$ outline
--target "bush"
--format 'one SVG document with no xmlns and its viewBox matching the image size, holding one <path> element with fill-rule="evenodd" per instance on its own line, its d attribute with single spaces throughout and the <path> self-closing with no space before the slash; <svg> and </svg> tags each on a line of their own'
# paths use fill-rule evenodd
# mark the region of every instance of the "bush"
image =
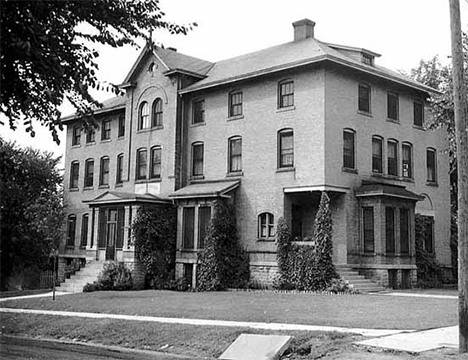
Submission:
<svg viewBox="0 0 468 360">
<path fill-rule="evenodd" d="M 137 257 L 145 269 L 145 282 L 148 287 L 158 289 L 163 289 L 168 281 L 173 279 L 175 267 L 176 239 L 176 210 L 174 207 L 154 208 L 142 208 L 139 210 L 135 220 L 132 225 L 132 231 L 135 243 L 135 249 Z"/>
<path fill-rule="evenodd" d="M 197 290 L 202 291 L 211 291 L 224 290 L 228 288 L 244 288 L 248 286 L 250 272 L 249 271 L 249 259 L 248 255 L 240 245 L 238 240 L 235 213 L 234 207 L 225 201 L 216 201 L 213 207 L 214 213 L 205 240 L 205 248 L 198 253 L 198 262 L 196 275 L 197 281 Z"/>
<path fill-rule="evenodd" d="M 165 290 L 180 291 L 187 291 L 191 289 L 191 286 L 185 278 L 182 277 L 177 279 L 167 282 L 164 288 Z"/>
<path fill-rule="evenodd" d="M 337 294 L 342 293 L 357 294 L 361 293 L 357 290 L 354 290 L 350 284 L 349 285 L 349 281 L 345 281 L 342 279 L 333 279 L 327 288 L 326 291 L 331 292 Z"/>
<path fill-rule="evenodd" d="M 291 243 L 291 233 L 284 219 L 280 218 L 278 222 L 277 233 L 278 248 L 277 249 L 277 259 L 279 270 L 279 278 L 274 287 L 284 290 L 311 290 L 313 291 L 324 290 L 329 286 L 333 279 L 338 278 L 337 274 L 332 261 L 332 226 L 331 213 L 329 208 L 330 202 L 328 195 L 323 191 L 318 213 L 317 211 L 314 227 L 314 238 L 310 245 L 299 245 Z"/>
<path fill-rule="evenodd" d="M 131 290 L 133 287 L 133 283 L 130 270 L 124 263 L 120 263 L 112 261 L 109 261 L 104 264 L 103 270 L 98 277 L 98 281 L 92 284 L 88 283 L 83 289 L 84 292 L 103 290 Z"/>
</svg>

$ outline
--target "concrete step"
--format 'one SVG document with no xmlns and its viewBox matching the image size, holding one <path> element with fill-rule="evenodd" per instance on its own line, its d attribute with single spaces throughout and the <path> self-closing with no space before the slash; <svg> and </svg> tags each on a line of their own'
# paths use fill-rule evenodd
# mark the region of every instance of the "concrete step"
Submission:
<svg viewBox="0 0 468 360">
<path fill-rule="evenodd" d="M 363 293 L 376 292 L 384 291 L 385 289 L 370 279 L 366 279 L 365 276 L 359 274 L 358 270 L 352 269 L 351 267 L 344 265 L 337 265 L 336 269 L 338 273 L 343 280 L 348 281 L 352 285 L 353 289 L 357 290 Z"/>
</svg>

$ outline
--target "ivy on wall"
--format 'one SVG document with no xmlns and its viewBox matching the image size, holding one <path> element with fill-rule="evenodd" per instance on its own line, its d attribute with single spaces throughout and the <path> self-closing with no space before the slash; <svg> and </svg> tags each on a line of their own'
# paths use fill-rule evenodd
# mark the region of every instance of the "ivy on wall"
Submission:
<svg viewBox="0 0 468 360">
<path fill-rule="evenodd" d="M 142 264 L 145 270 L 145 280 L 147 286 L 158 289 L 164 288 L 169 281 L 174 278 L 176 246 L 176 211 L 175 207 L 149 207 L 139 209 L 136 217 L 131 227 L 134 240 L 135 250 L 137 258 Z"/>
<path fill-rule="evenodd" d="M 437 260 L 434 252 L 429 252 L 425 249 L 426 237 L 428 233 L 427 228 L 432 225 L 430 218 L 417 214 L 415 216 L 415 240 L 416 254 L 417 276 L 417 283 L 418 287 L 428 288 L 440 286 L 442 282 L 442 272 L 441 267 Z"/>
<path fill-rule="evenodd" d="M 197 291 L 213 291 L 224 290 L 228 288 L 243 288 L 247 286 L 249 279 L 249 257 L 245 250 L 240 246 L 237 231 L 235 212 L 234 207 L 223 200 L 217 200 L 213 206 L 213 216 L 210 223 L 205 240 L 205 248 L 198 253 L 198 263 L 196 272 L 197 286 Z"/>
<path fill-rule="evenodd" d="M 310 290 L 314 291 L 325 290 L 338 276 L 332 261 L 333 246 L 332 241 L 332 222 L 330 208 L 330 200 L 326 191 L 322 193 L 319 209 L 316 215 L 314 226 L 314 238 L 310 245 L 299 245 L 291 242 L 292 238 L 290 229 L 282 217 L 279 219 L 277 229 L 277 239 L 278 243 L 277 254 L 277 259 L 279 270 L 279 280 L 276 286 L 281 289 L 292 290 Z"/>
</svg>

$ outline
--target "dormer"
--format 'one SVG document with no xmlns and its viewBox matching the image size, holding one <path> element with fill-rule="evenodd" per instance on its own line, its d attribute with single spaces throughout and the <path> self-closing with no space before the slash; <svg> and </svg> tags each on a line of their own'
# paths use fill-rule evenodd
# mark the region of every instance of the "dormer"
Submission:
<svg viewBox="0 0 468 360">
<path fill-rule="evenodd" d="M 325 43 L 330 47 L 341 52 L 342 53 L 358 61 L 369 66 L 375 66 L 375 58 L 381 56 L 381 55 L 372 51 L 362 48 L 347 46 L 335 44 Z"/>
</svg>

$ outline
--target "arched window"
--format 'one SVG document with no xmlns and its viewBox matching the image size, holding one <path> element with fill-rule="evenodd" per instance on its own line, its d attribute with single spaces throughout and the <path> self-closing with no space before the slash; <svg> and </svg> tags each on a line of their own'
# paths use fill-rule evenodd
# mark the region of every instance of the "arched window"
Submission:
<svg viewBox="0 0 468 360">
<path fill-rule="evenodd" d="M 148 104 L 146 101 L 141 103 L 139 110 L 139 124 L 138 128 L 141 129 L 146 129 L 150 127 L 150 123 L 149 108 Z"/>
<path fill-rule="evenodd" d="M 265 213 L 261 213 L 258 217 L 258 238 L 263 239 L 270 239 L 274 238 L 275 234 L 274 227 L 274 215 L 268 212 L 263 212 Z"/>
<path fill-rule="evenodd" d="M 122 153 L 117 156 L 117 165 L 116 180 L 116 184 L 120 184 L 123 183 L 123 169 L 124 165 L 123 162 L 124 158 L 124 154 Z"/>
<path fill-rule="evenodd" d="M 375 173 L 382 174 L 383 170 L 383 139 L 381 136 L 375 135 L 372 138 L 372 172 Z"/>
<path fill-rule="evenodd" d="M 350 169 L 355 169 L 355 131 L 351 129 L 344 129 L 343 132 L 343 168 Z"/>
<path fill-rule="evenodd" d="M 389 139 L 387 142 L 387 174 L 393 176 L 398 176 L 398 141 L 394 139 Z"/>
<path fill-rule="evenodd" d="M 294 152 L 293 129 L 283 129 L 278 132 L 278 168 L 286 168 L 294 166 Z"/>
<path fill-rule="evenodd" d="M 72 214 L 68 216 L 67 223 L 67 246 L 70 247 L 74 247 L 75 245 L 76 222 L 76 215 Z"/>
<path fill-rule="evenodd" d="M 228 157 L 229 161 L 228 168 L 228 172 L 231 173 L 238 172 L 242 171 L 242 138 L 239 136 L 235 136 L 228 139 Z"/>
<path fill-rule="evenodd" d="M 412 144 L 408 142 L 404 142 L 402 145 L 402 176 L 405 178 L 410 178 L 410 180 L 413 176 L 412 165 L 413 151 Z"/>
<path fill-rule="evenodd" d="M 152 109 L 152 122 L 151 126 L 154 127 L 162 126 L 163 124 L 163 103 L 161 99 L 162 98 L 158 98 L 153 102 Z"/>
<path fill-rule="evenodd" d="M 79 172 L 79 163 L 78 161 L 74 161 L 71 163 L 70 172 L 70 189 L 76 189 L 78 188 Z"/>
</svg>

